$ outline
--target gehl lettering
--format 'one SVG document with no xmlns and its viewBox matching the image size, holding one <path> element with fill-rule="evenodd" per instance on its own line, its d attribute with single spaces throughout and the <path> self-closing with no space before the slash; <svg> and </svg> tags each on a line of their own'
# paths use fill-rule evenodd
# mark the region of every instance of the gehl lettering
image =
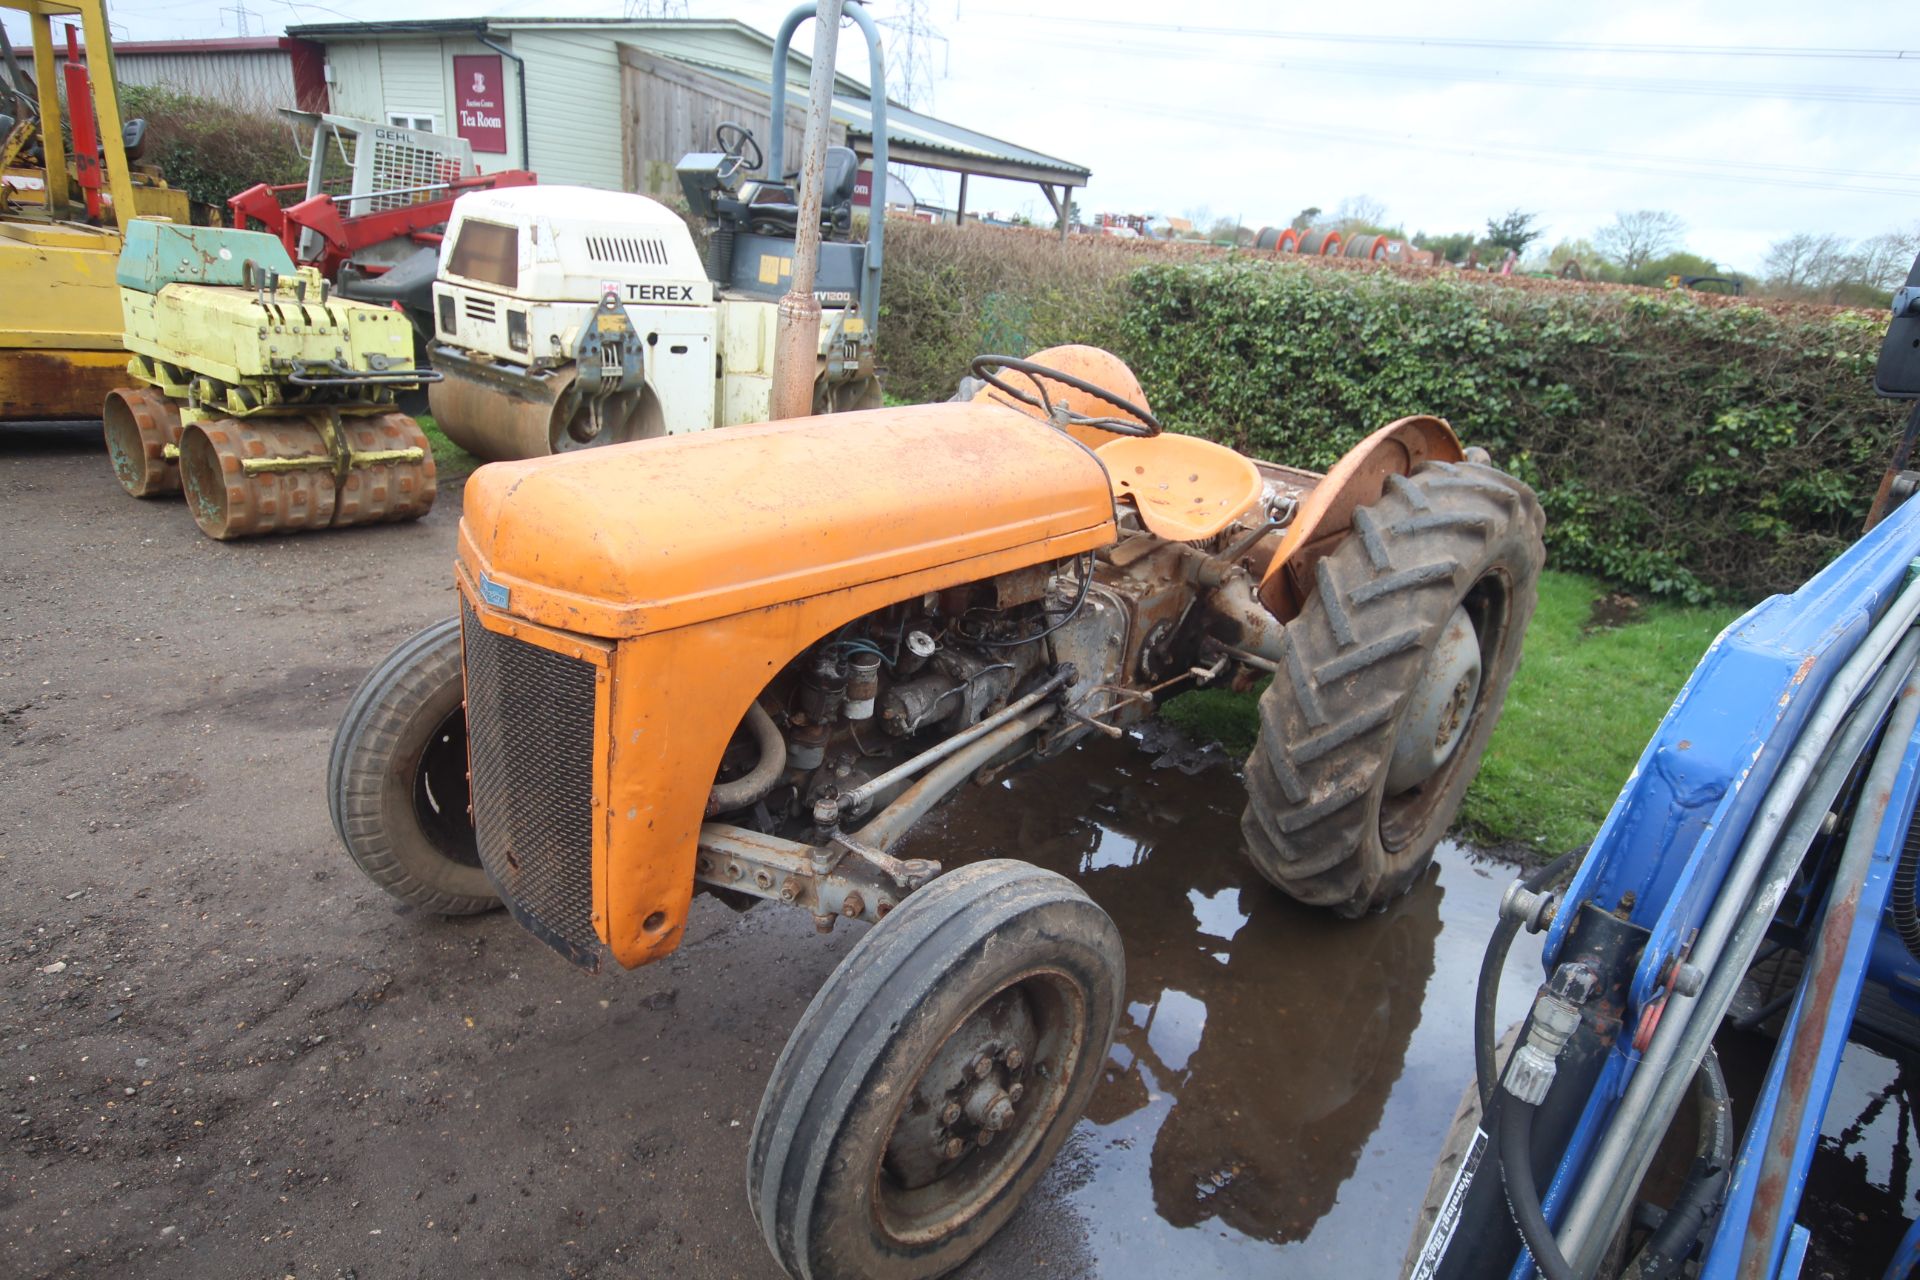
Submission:
<svg viewBox="0 0 1920 1280">
<path fill-rule="evenodd" d="M 628 301 L 641 302 L 690 303 L 694 301 L 692 284 L 627 284 Z"/>
</svg>

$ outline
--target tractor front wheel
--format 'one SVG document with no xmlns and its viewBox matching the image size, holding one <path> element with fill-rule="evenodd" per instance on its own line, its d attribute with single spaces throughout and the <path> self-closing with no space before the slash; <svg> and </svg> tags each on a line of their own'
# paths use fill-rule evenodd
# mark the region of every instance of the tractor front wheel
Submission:
<svg viewBox="0 0 1920 1280">
<path fill-rule="evenodd" d="M 790 1275 L 808 1280 L 884 1276 L 892 1280 L 921 1280 L 947 1272 L 973 1254 L 1001 1227 L 1056 1154 L 1089 1100 L 1112 1039 L 1125 985 L 1119 932 L 1101 909 L 1062 876 L 1017 861 L 991 860 L 954 870 L 912 894 L 856 944 L 811 1003 L 776 1064 L 753 1128 L 747 1186 L 752 1211 L 777 1259 Z"/>
<path fill-rule="evenodd" d="M 1241 823 L 1252 860 L 1269 880 L 1302 901 L 1355 917 L 1384 905 L 1413 886 L 1454 819 L 1500 713 L 1537 597 L 1544 520 L 1530 488 L 1484 463 L 1428 463 L 1409 477 L 1393 477 L 1378 502 L 1355 512 L 1351 534 L 1315 566 L 1316 586 L 1299 616 L 1284 628 L 1280 668 L 1260 701 L 1260 737 L 1245 770 L 1250 802 Z"/>
<path fill-rule="evenodd" d="M 356 690 L 335 737 L 329 761 L 328 790 L 333 825 L 357 865 L 375 883 L 408 905 L 445 915 L 473 914 L 499 907 L 500 898 L 481 865 L 470 816 L 459 619 L 433 624 L 400 645 Z"/>
</svg>

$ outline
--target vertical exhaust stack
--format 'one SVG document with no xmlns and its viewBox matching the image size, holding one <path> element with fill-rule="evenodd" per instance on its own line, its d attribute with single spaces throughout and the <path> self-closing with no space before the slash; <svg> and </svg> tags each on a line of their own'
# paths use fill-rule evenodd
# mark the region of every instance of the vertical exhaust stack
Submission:
<svg viewBox="0 0 1920 1280">
<path fill-rule="evenodd" d="M 812 411 L 821 311 L 814 289 L 819 251 L 823 179 L 842 0 L 819 0 L 810 77 L 809 104 L 799 187 L 799 208 L 791 288 L 778 305 L 770 418 L 777 420 L 808 416 Z M 785 129 L 785 120 L 775 117 L 769 126 L 776 136 Z M 784 81 L 788 69 L 783 62 L 774 68 L 774 75 Z"/>
</svg>

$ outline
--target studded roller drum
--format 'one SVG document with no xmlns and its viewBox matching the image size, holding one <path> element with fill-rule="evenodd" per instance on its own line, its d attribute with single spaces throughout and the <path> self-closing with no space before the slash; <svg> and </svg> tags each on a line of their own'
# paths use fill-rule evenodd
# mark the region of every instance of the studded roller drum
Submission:
<svg viewBox="0 0 1920 1280">
<path fill-rule="evenodd" d="M 1297 898 L 1353 917 L 1384 905 L 1413 885 L 1452 822 L 1502 708 L 1535 602 L 1543 558 L 1541 509 L 1530 488 L 1480 461 L 1426 464 L 1410 476 L 1392 476 L 1378 501 L 1355 511 L 1349 534 L 1315 566 L 1315 588 L 1298 617 L 1284 628 L 1279 672 L 1261 698 L 1259 738 L 1245 770 L 1249 801 L 1242 824 L 1250 855 L 1264 876 Z"/>
<path fill-rule="evenodd" d="M 353 454 L 362 457 L 399 454 L 418 449 L 419 460 L 379 462 L 352 467 L 338 484 L 333 527 L 417 519 L 427 514 L 435 500 L 437 475 L 429 440 L 416 421 L 404 413 L 392 412 L 378 415 L 342 418 L 341 431 Z"/>
<path fill-rule="evenodd" d="M 181 472 L 189 508 L 198 527 L 209 537 L 224 540 L 270 533 L 322 529 L 332 524 L 337 484 L 331 466 L 306 466 L 295 469 L 248 471 L 245 463 L 269 461 L 285 463 L 328 456 L 322 430 L 305 419 L 282 418 L 255 421 L 227 418 L 203 421 L 184 429 L 181 446 Z"/>
<path fill-rule="evenodd" d="M 341 468 L 328 444 L 328 420 L 321 416 L 207 420 L 184 430 L 180 452 L 183 485 L 195 523 L 211 538 L 225 539 L 417 518 L 431 509 L 436 473 L 424 432 L 406 415 L 389 413 L 375 416 L 339 418 L 339 437 L 352 449 L 352 465 Z"/>
<path fill-rule="evenodd" d="M 117 479 L 130 495 L 143 498 L 174 495 L 181 490 L 181 481 L 177 459 L 168 456 L 169 447 L 177 450 L 182 431 L 179 409 L 154 387 L 112 389 L 105 397 L 102 413 L 105 442 Z"/>
<path fill-rule="evenodd" d="M 809 1006 L 773 1070 L 749 1147 L 749 1203 L 772 1251 L 789 1274 L 807 1280 L 880 1277 L 921 1280 L 945 1273 L 969 1257 L 1000 1228 L 1048 1166 L 1087 1104 L 1112 1040 L 1125 985 L 1119 933 L 1106 914 L 1067 879 L 1024 863 L 992 859 L 957 869 L 912 894 L 856 944 Z"/>
</svg>

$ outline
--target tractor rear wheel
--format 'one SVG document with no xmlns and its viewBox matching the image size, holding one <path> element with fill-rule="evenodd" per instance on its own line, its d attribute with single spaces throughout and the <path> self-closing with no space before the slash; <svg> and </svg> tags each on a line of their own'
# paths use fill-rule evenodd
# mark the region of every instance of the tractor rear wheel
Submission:
<svg viewBox="0 0 1920 1280">
<path fill-rule="evenodd" d="M 357 865 L 375 883 L 408 905 L 445 915 L 473 914 L 499 907 L 500 897 L 482 867 L 470 818 L 459 618 L 429 626 L 399 646 L 358 688 L 337 731 L 329 760 L 328 793 L 334 827 Z"/>
<path fill-rule="evenodd" d="M 1316 590 L 1283 633 L 1280 669 L 1260 701 L 1260 737 L 1245 769 L 1250 801 L 1241 822 L 1252 859 L 1266 877 L 1295 898 L 1354 917 L 1382 906 L 1412 886 L 1452 822 L 1500 713 L 1537 597 L 1544 520 L 1536 498 L 1526 485 L 1480 462 L 1426 464 L 1410 477 L 1394 477 L 1376 504 L 1356 511 L 1351 534 L 1316 565 Z"/>
<path fill-rule="evenodd" d="M 891 1280 L 925 1280 L 953 1269 L 987 1242 L 1049 1165 L 1088 1102 L 1111 1043 L 1124 991 L 1124 962 L 1118 931 L 1105 913 L 1068 879 L 1027 864 L 1001 858 L 961 867 L 911 894 L 854 946 L 808 1007 L 774 1068 L 751 1135 L 748 1176 L 749 1205 L 776 1258 L 789 1275 L 810 1280 L 884 1276 Z"/>
</svg>

